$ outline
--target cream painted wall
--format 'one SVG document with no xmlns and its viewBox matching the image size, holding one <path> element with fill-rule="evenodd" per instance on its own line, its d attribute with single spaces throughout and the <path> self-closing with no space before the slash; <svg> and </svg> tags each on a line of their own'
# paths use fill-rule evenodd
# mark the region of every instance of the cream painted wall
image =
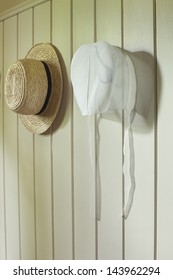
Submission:
<svg viewBox="0 0 173 280">
<path fill-rule="evenodd" d="M 167 0 L 65 0 L 39 0 L 39 5 L 31 5 L 16 11 L 1 18 L 0 27 L 0 64 L 1 84 L 0 115 L 0 259 L 173 259 L 173 205 L 172 201 L 173 193 L 173 179 L 172 175 L 173 157 L 173 130 L 171 121 L 173 117 L 172 105 L 173 101 L 172 94 L 173 82 L 172 75 L 173 59 L 172 55 L 173 43 L 172 29 L 173 23 L 173 0 Z M 134 131 L 136 188 L 133 206 L 127 221 L 122 218 L 124 181 L 123 174 L 123 155 L 124 123 L 102 119 L 99 126 L 100 132 L 101 203 L 102 207 L 101 221 L 97 221 L 96 216 L 97 201 L 96 172 L 92 167 L 89 156 L 90 152 L 88 136 L 88 118 L 82 117 L 73 95 L 70 80 L 70 64 L 74 51 L 82 44 L 91 43 L 97 40 L 105 40 L 116 46 L 123 47 L 130 51 L 145 51 L 151 55 L 153 68 L 153 100 L 150 114 L 151 122 L 148 131 Z M 52 42 L 59 50 L 63 57 L 65 66 L 63 100 L 60 112 L 56 121 L 46 135 L 33 135 L 27 131 L 16 114 L 8 110 L 4 100 L 4 80 L 8 67 L 18 58 L 23 58 L 31 46 L 40 42 Z M 93 133 L 90 142 L 96 159 L 97 144 L 95 132 L 97 127 L 94 116 L 90 121 L 90 126 Z"/>
</svg>

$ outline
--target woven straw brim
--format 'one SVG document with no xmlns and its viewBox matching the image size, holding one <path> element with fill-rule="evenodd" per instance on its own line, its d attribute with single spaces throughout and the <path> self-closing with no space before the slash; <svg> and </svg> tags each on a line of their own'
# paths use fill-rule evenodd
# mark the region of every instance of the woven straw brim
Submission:
<svg viewBox="0 0 173 280">
<path fill-rule="evenodd" d="M 52 85 L 51 93 L 50 97 L 49 102 L 44 112 L 39 115 L 20 115 L 21 120 L 26 128 L 31 132 L 33 133 L 40 134 L 44 133 L 52 124 L 58 112 L 60 105 L 62 97 L 63 81 L 61 68 L 57 52 L 54 46 L 50 44 L 45 44 L 41 43 L 36 45 L 32 48 L 31 49 L 26 56 L 26 58 L 36 59 L 38 60 L 45 61 L 49 67 L 50 73 L 51 73 Z"/>
</svg>

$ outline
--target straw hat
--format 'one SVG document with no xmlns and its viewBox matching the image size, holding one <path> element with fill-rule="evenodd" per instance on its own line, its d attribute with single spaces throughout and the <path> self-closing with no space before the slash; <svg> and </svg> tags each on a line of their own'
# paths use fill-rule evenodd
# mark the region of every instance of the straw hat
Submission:
<svg viewBox="0 0 173 280">
<path fill-rule="evenodd" d="M 23 123 L 28 130 L 33 133 L 40 134 L 46 131 L 52 124 L 56 116 L 60 106 L 62 95 L 63 81 L 61 68 L 56 48 L 52 45 L 48 43 L 41 43 L 32 47 L 24 59 L 20 59 L 10 66 L 6 76 L 5 85 L 5 99 L 8 106 L 11 110 L 20 114 L 20 117 Z"/>
</svg>

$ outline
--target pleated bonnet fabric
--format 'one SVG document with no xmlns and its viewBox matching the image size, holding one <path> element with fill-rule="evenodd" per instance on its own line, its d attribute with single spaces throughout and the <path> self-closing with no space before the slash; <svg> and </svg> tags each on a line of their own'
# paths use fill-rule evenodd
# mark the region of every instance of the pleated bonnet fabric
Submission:
<svg viewBox="0 0 173 280">
<path fill-rule="evenodd" d="M 101 41 L 91 44 L 81 45 L 76 51 L 72 59 L 71 66 L 71 79 L 75 97 L 82 115 L 94 115 L 101 116 L 124 110 L 125 118 L 125 129 L 124 152 L 124 164 L 123 169 L 125 181 L 125 191 L 124 195 L 125 199 L 123 215 L 126 219 L 127 218 L 131 208 L 133 200 L 135 188 L 135 183 L 134 168 L 135 164 L 133 136 L 131 125 L 132 125 L 135 115 L 136 93 L 136 77 L 134 67 L 130 57 L 129 57 L 128 53 L 106 42 Z"/>
</svg>

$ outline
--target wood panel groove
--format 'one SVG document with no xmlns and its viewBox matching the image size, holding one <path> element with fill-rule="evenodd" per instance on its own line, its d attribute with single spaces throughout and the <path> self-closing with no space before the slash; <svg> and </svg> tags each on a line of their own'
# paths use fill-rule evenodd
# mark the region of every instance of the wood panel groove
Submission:
<svg viewBox="0 0 173 280">
<path fill-rule="evenodd" d="M 19 258 L 21 261 L 21 254 L 22 256 L 21 247 L 21 221 L 20 204 L 20 191 L 19 174 L 19 116 L 17 116 L 17 129 L 16 127 L 17 133 L 17 176 L 18 192 L 18 212 L 19 228 Z M 16 59 L 20 58 L 19 57 L 19 43 L 18 45 L 19 39 L 19 31 L 18 33 L 19 27 L 19 19 L 18 21 L 19 16 L 17 14 L 17 21 L 16 19 L 17 23 L 16 24 L 17 32 L 15 33 L 17 33 L 16 37 L 17 35 L 16 52 Z"/>
<path fill-rule="evenodd" d="M 75 198 L 74 179 L 74 117 L 73 119 L 74 113 L 73 108 L 74 108 L 73 89 L 71 89 L 72 96 L 71 101 L 71 122 L 70 126 L 71 130 L 71 170 L 72 178 L 71 176 L 72 188 L 72 192 L 71 201 L 72 209 L 71 207 L 72 213 L 72 259 L 75 260 L 76 253 L 75 250 Z M 73 54 L 73 44 L 74 46 L 73 39 L 73 23 L 74 19 L 73 16 L 73 8 L 74 10 L 73 4 L 73 0 L 70 0 L 70 61 L 72 60 Z"/>
<path fill-rule="evenodd" d="M 98 260 L 99 258 L 99 247 L 98 232 L 99 224 L 98 226 L 99 220 L 98 222 L 97 217 L 95 217 L 95 259 Z M 94 0 L 93 6 L 94 6 L 93 10 L 94 24 L 93 29 L 94 27 L 94 42 L 98 41 L 97 40 L 97 0 Z M 93 159 L 96 159 L 98 155 L 97 154 L 98 149 L 98 145 L 95 135 L 96 137 L 97 131 L 97 118 L 95 115 L 94 120 L 94 137 L 95 139 L 94 144 L 95 158 Z M 97 171 L 97 164 L 95 164 L 95 171 L 94 169 L 95 175 L 94 181 L 95 179 L 95 213 L 97 213 L 98 202 L 97 199 L 98 194 L 97 191 L 97 175 L 96 177 Z"/>
<path fill-rule="evenodd" d="M 154 226 L 154 260 L 158 259 L 157 258 L 157 223 L 158 215 L 157 210 L 158 206 L 157 204 L 158 196 L 157 192 L 158 180 L 158 156 L 157 158 L 158 152 L 158 104 L 158 90 L 157 85 L 158 81 L 157 76 L 158 69 L 157 64 L 157 7 L 156 0 L 153 0 L 153 45 L 154 65 L 154 95 L 155 100 L 154 113 L 154 177 Z"/>
<path fill-rule="evenodd" d="M 54 175 L 53 162 L 53 125 L 50 129 L 50 153 L 51 161 L 50 159 L 51 173 L 51 202 L 52 210 L 51 208 L 52 218 L 52 258 L 54 261 L 55 257 L 55 238 L 54 221 L 54 198 L 53 200 L 54 194 L 54 186 L 53 179 Z M 52 29 L 53 21 L 53 15 L 52 17 L 53 10 L 52 12 L 53 7 L 52 0 L 50 0 L 50 43 L 52 43 L 52 39 L 53 27 Z"/>
<path fill-rule="evenodd" d="M 1 22 L 0 25 L 0 67 L 1 71 L 0 80 L 1 87 L 0 88 L 0 99 L 1 119 L 0 123 L 1 139 L 1 148 L 0 146 L 1 152 L 1 166 L 2 166 L 0 171 L 1 177 L 0 185 L 1 189 L 1 204 L 0 202 L 1 208 L 1 227 L 2 229 L 1 234 L 0 245 L 1 249 L 0 258 L 8 259 L 7 258 L 7 243 L 6 224 L 6 213 L 5 194 L 5 173 L 4 168 L 3 168 L 5 163 L 4 146 L 4 105 L 3 107 L 4 101 L 3 91 L 4 85 L 4 22 Z"/>
<path fill-rule="evenodd" d="M 157 72 L 158 114 L 158 152 L 157 156 L 158 160 L 157 193 L 157 259 L 172 260 L 173 258 L 173 244 L 171 238 L 173 231 L 172 217 L 173 209 L 172 199 L 173 193 L 172 182 L 172 167 L 173 163 L 172 158 L 173 150 L 172 139 L 173 141 L 172 125 L 172 121 L 173 116 L 172 111 L 172 89 L 173 85 L 172 74 L 173 69 L 172 65 L 173 57 L 172 53 L 173 43 L 172 29 L 173 19 L 173 2 L 168 0 L 164 1 L 156 0 L 157 16 Z"/>
<path fill-rule="evenodd" d="M 121 3 L 121 48 L 124 49 L 124 0 L 122 0 Z M 126 245 L 125 247 L 126 238 L 125 240 L 126 224 L 124 217 L 122 220 L 122 259 L 125 260 L 125 251 Z M 125 202 L 125 180 L 123 172 L 122 173 L 122 213 L 123 213 Z M 125 115 L 124 117 L 124 112 L 122 109 L 122 141 L 124 144 L 125 134 L 125 125 L 124 121 Z M 122 146 L 122 169 L 123 171 L 124 157 L 123 144 Z"/>
<path fill-rule="evenodd" d="M 38 260 L 38 256 L 37 247 L 38 249 L 37 242 L 37 211 L 36 202 L 37 204 L 36 199 L 36 188 L 35 181 L 36 183 L 35 174 L 35 138 L 33 134 L 33 181 L 34 197 L 34 229 L 35 245 L 35 252 L 34 250 L 35 256 L 35 260 Z"/>
</svg>

